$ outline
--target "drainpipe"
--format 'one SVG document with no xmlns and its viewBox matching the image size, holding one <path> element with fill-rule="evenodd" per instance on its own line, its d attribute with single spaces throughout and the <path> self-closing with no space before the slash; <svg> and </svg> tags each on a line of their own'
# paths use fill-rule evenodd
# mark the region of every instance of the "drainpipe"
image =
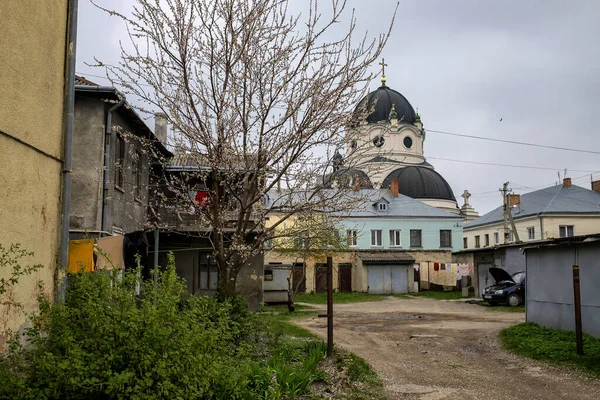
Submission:
<svg viewBox="0 0 600 400">
<path fill-rule="evenodd" d="M 59 266 L 61 274 L 59 277 L 59 300 L 64 301 L 66 289 L 66 277 L 65 273 L 67 269 L 68 259 L 68 245 L 69 239 L 71 188 L 72 150 L 74 119 L 74 101 L 75 95 L 74 91 L 75 81 L 76 54 L 78 0 L 68 0 L 67 20 L 68 28 L 67 59 L 66 60 L 67 66 L 65 96 L 65 126 L 63 136 L 63 157 L 62 182 L 62 196 L 61 212 L 62 216 L 60 241 L 59 260 Z"/>
<path fill-rule="evenodd" d="M 541 213 L 538 213 L 536 214 L 540 221 L 540 229 L 541 237 L 542 241 L 544 239 L 543 222 L 541 215 Z"/>
<path fill-rule="evenodd" d="M 102 212 L 101 231 L 108 232 L 108 197 L 110 173 L 110 163 L 111 153 L 110 146 L 112 130 L 112 113 L 124 104 L 122 100 L 108 109 L 105 119 L 105 138 L 104 161 L 103 193 L 102 196 Z"/>
</svg>

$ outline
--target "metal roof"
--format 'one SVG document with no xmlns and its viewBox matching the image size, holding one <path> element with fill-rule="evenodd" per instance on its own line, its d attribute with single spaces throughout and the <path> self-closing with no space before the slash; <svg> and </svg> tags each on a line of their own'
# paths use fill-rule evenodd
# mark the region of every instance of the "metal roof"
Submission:
<svg viewBox="0 0 600 400">
<path fill-rule="evenodd" d="M 379 265 L 383 264 L 390 265 L 409 265 L 414 263 L 415 259 L 408 254 L 400 251 L 395 251 L 393 252 L 359 252 L 358 256 L 362 261 L 364 265 Z"/>
<path fill-rule="evenodd" d="M 561 184 L 532 192 L 520 195 L 520 205 L 513 208 L 513 218 L 515 220 L 538 215 L 561 214 L 591 214 L 600 215 L 600 193 L 574 185 L 568 188 Z M 465 230 L 490 224 L 498 223 L 503 221 L 503 206 L 499 207 L 488 213 L 464 225 Z"/>
<path fill-rule="evenodd" d="M 456 201 L 455 197 L 451 188 L 447 181 L 437 172 L 431 168 L 420 166 L 406 166 L 393 171 L 383 180 L 382 187 L 388 187 L 391 183 L 392 179 L 398 179 L 398 185 L 400 193 L 416 199 L 436 199 Z"/>
<path fill-rule="evenodd" d="M 388 87 L 384 84 L 374 91 L 370 93 L 359 102 L 355 110 L 356 115 L 363 112 L 372 110 L 367 119 L 368 123 L 388 122 L 391 109 L 393 104 L 396 112 L 398 121 L 409 124 L 414 124 L 417 116 L 412 106 L 406 98 L 400 93 Z"/>
</svg>

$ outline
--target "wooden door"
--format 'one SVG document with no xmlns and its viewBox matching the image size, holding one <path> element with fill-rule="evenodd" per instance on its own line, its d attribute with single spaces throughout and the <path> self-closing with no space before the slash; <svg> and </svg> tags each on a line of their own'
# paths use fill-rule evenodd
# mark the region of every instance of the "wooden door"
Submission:
<svg viewBox="0 0 600 400">
<path fill-rule="evenodd" d="M 298 293 L 306 293 L 306 282 L 305 267 L 303 263 L 297 263 L 293 265 L 293 275 L 292 279 L 293 285 L 293 289 Z"/>
<path fill-rule="evenodd" d="M 326 264 L 320 264 L 320 263 L 315 265 L 315 293 L 322 293 L 327 291 L 327 268 Z"/>
<path fill-rule="evenodd" d="M 341 264 L 338 266 L 339 282 L 339 292 L 352 292 L 352 264 Z"/>
</svg>

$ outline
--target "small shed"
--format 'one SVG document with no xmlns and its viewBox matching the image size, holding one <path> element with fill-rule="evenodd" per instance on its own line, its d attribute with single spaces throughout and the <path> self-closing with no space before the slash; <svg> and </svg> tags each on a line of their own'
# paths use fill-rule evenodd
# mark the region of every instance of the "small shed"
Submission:
<svg viewBox="0 0 600 400">
<path fill-rule="evenodd" d="M 526 261 L 526 291 L 527 295 L 526 308 L 526 318 L 528 322 L 532 322 L 546 327 L 571 331 L 575 329 L 573 274 L 573 266 L 578 264 L 580 271 L 580 290 L 582 325 L 583 332 L 600 338 L 600 297 L 597 293 L 600 289 L 600 234 L 594 234 L 549 240 L 525 247 Z"/>
</svg>

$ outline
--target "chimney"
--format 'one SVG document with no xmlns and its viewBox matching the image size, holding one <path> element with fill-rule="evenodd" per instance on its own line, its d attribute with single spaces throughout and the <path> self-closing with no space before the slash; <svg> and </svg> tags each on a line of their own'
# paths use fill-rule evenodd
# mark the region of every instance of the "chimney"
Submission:
<svg viewBox="0 0 600 400">
<path fill-rule="evenodd" d="M 393 196 L 394 197 L 398 197 L 399 191 L 399 187 L 398 178 L 393 178 L 391 181 L 390 185 L 390 189 Z"/>
<path fill-rule="evenodd" d="M 155 113 L 155 135 L 160 142 L 166 146 L 167 144 L 167 136 L 168 126 L 166 114 L 158 112 L 160 113 Z"/>
<path fill-rule="evenodd" d="M 572 187 L 572 183 L 571 178 L 564 178 L 563 181 L 563 186 L 566 188 L 570 188 Z"/>
<path fill-rule="evenodd" d="M 592 181 L 591 186 L 592 190 L 596 192 L 600 193 L 600 180 L 596 180 L 598 181 Z"/>
<path fill-rule="evenodd" d="M 520 194 L 510 194 L 509 197 L 509 204 L 511 208 L 520 204 Z"/>
</svg>

